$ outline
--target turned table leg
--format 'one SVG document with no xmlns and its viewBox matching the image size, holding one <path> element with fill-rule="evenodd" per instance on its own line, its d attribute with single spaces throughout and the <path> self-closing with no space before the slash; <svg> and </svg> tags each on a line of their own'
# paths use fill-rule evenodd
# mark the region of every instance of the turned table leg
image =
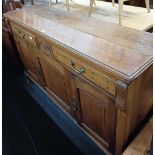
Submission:
<svg viewBox="0 0 155 155">
<path fill-rule="evenodd" d="M 123 0 L 119 0 L 118 4 L 119 12 L 119 25 L 122 25 L 122 17 L 123 5 Z"/>
<path fill-rule="evenodd" d="M 66 0 L 67 10 L 70 11 L 69 2 L 69 0 Z"/>
<path fill-rule="evenodd" d="M 31 5 L 34 5 L 34 0 L 31 0 Z"/>
<path fill-rule="evenodd" d="M 49 0 L 49 6 L 51 6 L 51 0 Z"/>
<path fill-rule="evenodd" d="M 94 4 L 95 7 L 96 5 L 96 0 L 94 0 L 93 4 Z"/>
<path fill-rule="evenodd" d="M 95 0 L 90 0 L 90 5 L 89 12 L 89 16 L 91 16 L 91 14 L 93 6 Z"/>
<path fill-rule="evenodd" d="M 149 0 L 145 0 L 146 8 L 147 8 L 147 12 L 150 13 L 150 7 Z"/>
<path fill-rule="evenodd" d="M 112 5 L 114 8 L 115 4 L 115 0 L 112 0 Z"/>
</svg>

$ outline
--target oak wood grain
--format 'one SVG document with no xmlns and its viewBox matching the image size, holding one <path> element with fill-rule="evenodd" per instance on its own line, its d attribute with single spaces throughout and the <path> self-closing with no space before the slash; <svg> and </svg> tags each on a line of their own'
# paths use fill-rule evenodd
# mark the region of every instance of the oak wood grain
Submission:
<svg viewBox="0 0 155 155">
<path fill-rule="evenodd" d="M 39 58 L 44 75 L 45 79 L 45 83 L 46 83 L 45 87 L 47 87 L 48 91 L 51 91 L 52 92 L 57 96 L 65 103 L 68 108 L 70 107 L 69 101 L 66 88 L 68 88 L 65 85 L 65 74 L 64 70 L 62 66 L 58 65 L 56 65 L 60 67 L 59 68 L 54 66 L 50 64 L 49 65 L 47 61 L 46 63 L 46 60 Z M 54 61 L 56 60 L 53 60 L 53 64 L 57 63 L 55 62 Z"/>
<path fill-rule="evenodd" d="M 110 124 L 113 123 L 113 117 L 110 117 L 110 114 L 111 115 L 115 116 L 116 110 L 112 109 L 114 108 L 112 102 L 115 102 L 107 96 L 97 87 L 96 86 L 95 90 L 93 84 L 87 83 L 87 81 L 77 77 L 74 78 L 75 82 L 75 83 L 73 87 L 75 87 L 78 96 L 79 106 L 80 109 L 74 112 L 76 113 L 80 113 L 81 116 L 79 124 L 91 135 L 100 143 L 106 148 L 110 151 L 109 147 L 113 147 L 111 146 L 116 142 L 112 141 L 113 137 L 111 133 L 114 133 L 115 129 L 115 124 Z M 109 132 L 109 126 L 113 126 L 113 127 Z M 110 146 L 108 145 L 111 144 Z"/>
<path fill-rule="evenodd" d="M 152 107 L 152 35 L 147 33 L 131 29 L 120 27 L 116 25 L 108 23 L 103 23 L 105 29 L 99 33 L 99 26 L 96 31 L 94 28 L 94 21 L 88 18 L 88 24 L 91 28 L 83 27 L 85 18 L 74 14 L 72 15 L 54 10 L 49 13 L 53 16 L 46 17 L 49 10 L 33 7 L 22 9 L 5 15 L 11 23 L 12 30 L 18 50 L 25 67 L 25 72 L 42 86 L 44 90 L 58 102 L 58 104 L 74 117 L 79 125 L 92 137 L 97 144 L 99 144 L 113 154 L 120 155 L 130 135 L 145 117 Z M 42 15 L 37 14 L 40 11 Z M 21 31 L 16 31 L 16 28 Z"/>
<path fill-rule="evenodd" d="M 29 8 L 25 8 L 21 10 L 10 13 L 4 15 L 7 19 L 13 20 L 24 26 L 36 31 L 38 33 L 40 33 L 55 42 L 69 49 L 73 52 L 81 56 L 111 72 L 126 79 L 130 80 L 134 78 L 145 69 L 152 63 L 152 34 L 128 28 L 121 27 L 117 25 L 108 23 L 102 23 L 102 29 L 96 27 L 96 22 L 89 20 L 84 20 L 92 25 L 89 31 L 92 33 L 87 32 L 88 27 L 83 27 L 84 23 L 77 28 L 73 27 L 79 23 L 83 23 L 83 18 L 76 15 L 71 15 L 67 13 L 56 11 L 51 12 L 56 19 L 49 19 L 45 16 L 48 10 L 32 7 Z M 43 12 L 42 16 L 37 14 L 37 11 Z M 65 21 L 62 20 L 65 18 Z M 95 27 L 95 30 L 92 28 Z"/>
</svg>

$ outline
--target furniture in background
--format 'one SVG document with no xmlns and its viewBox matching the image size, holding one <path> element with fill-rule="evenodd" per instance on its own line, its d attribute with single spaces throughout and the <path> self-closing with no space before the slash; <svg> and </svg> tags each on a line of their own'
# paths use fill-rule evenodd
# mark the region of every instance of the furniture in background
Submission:
<svg viewBox="0 0 155 155">
<path fill-rule="evenodd" d="M 130 0 L 129 3 L 129 5 L 133 6 L 142 7 L 146 7 L 145 0 Z M 151 0 L 149 1 L 150 7 L 151 8 L 153 8 L 153 0 Z"/>
<path fill-rule="evenodd" d="M 2 5 L 2 13 L 4 13 L 15 10 L 16 8 L 16 6 L 14 0 L 3 0 Z"/>
<path fill-rule="evenodd" d="M 49 0 L 49 6 L 51 6 L 51 1 L 53 0 Z M 56 3 L 58 3 L 58 0 L 55 0 Z"/>
<path fill-rule="evenodd" d="M 31 0 L 31 5 L 34 5 L 34 0 Z"/>
<path fill-rule="evenodd" d="M 70 7 L 69 7 L 69 0 L 66 0 L 67 10 L 70 11 Z M 96 0 L 93 1 L 93 2 L 91 2 L 91 0 L 90 0 L 90 7 L 91 7 L 91 5 L 93 6 L 93 5 L 96 6 Z M 71 0 L 72 1 L 72 0 Z M 91 4 L 92 3 L 92 4 Z"/>
<path fill-rule="evenodd" d="M 119 14 L 118 12 L 119 18 L 119 25 L 122 25 L 122 18 L 123 8 L 123 4 L 125 1 L 129 1 L 127 0 L 118 0 L 118 10 Z M 90 0 L 90 5 L 89 16 L 91 16 L 93 5 L 93 4 L 95 0 Z M 150 9 L 149 0 L 145 0 L 145 4 L 147 9 L 147 12 L 150 13 Z M 112 0 L 112 3 L 114 7 L 115 1 L 116 0 Z"/>
<path fill-rule="evenodd" d="M 125 1 L 130 1 L 128 0 L 118 0 L 118 11 L 119 21 L 119 25 L 122 25 L 122 19 L 123 9 L 123 5 Z M 90 17 L 92 12 L 93 6 L 93 5 L 96 6 L 96 2 L 95 1 L 97 0 L 90 0 L 89 12 L 88 14 Z M 150 13 L 150 7 L 149 0 L 145 0 L 145 4 L 147 9 L 147 12 Z M 67 10 L 70 11 L 69 2 L 71 0 L 66 0 L 66 2 Z M 115 4 L 115 0 L 112 0 L 112 5 L 114 8 Z M 51 5 L 51 0 L 49 0 L 49 5 Z M 57 3 L 57 0 L 56 1 Z"/>
<path fill-rule="evenodd" d="M 22 69 L 21 64 L 21 63 L 18 52 L 17 51 L 15 44 L 10 28 L 9 24 L 7 20 L 3 15 L 2 18 L 2 37 L 3 47 L 2 52 L 5 52 L 5 54 L 9 55 L 9 56 L 14 64 L 15 64 L 18 69 Z M 10 12 L 11 11 L 16 10 L 16 8 L 21 9 L 22 7 L 22 5 L 20 1 L 16 2 L 13 0 L 5 0 L 5 1 L 3 0 L 2 3 L 2 13 Z"/>
<path fill-rule="evenodd" d="M 69 0 L 66 0 L 66 2 L 67 10 L 70 11 L 69 2 Z M 95 0 L 93 2 L 94 6 L 96 6 L 96 4 Z M 49 5 L 51 5 L 51 0 L 49 0 Z M 56 0 L 56 4 L 57 2 L 57 0 Z M 73 0 L 71 0 L 71 1 L 72 1 Z M 91 1 L 90 2 L 91 4 Z M 91 6 L 91 5 L 90 4 L 90 6 Z"/>
<path fill-rule="evenodd" d="M 93 5 L 93 3 L 97 0 L 90 0 L 90 7 L 89 12 L 89 16 L 91 16 Z M 114 8 L 115 4 L 115 0 L 112 0 L 112 5 Z M 96 7 L 96 2 L 95 5 Z"/>
<path fill-rule="evenodd" d="M 17 51 L 17 49 L 13 38 L 12 33 L 10 29 L 10 26 L 7 20 L 3 15 L 2 18 L 2 36 L 3 48 L 3 52 L 5 52 L 8 56 L 9 54 L 9 56 L 13 62 L 17 67 L 17 68 L 21 70 L 22 69 L 21 64 L 22 64 L 20 60 L 19 55 Z M 24 1 L 22 0 L 14 1 L 16 0 L 3 0 L 2 3 L 2 14 L 8 12 L 18 9 L 21 9 L 23 7 Z M 34 0 L 31 0 L 31 4 L 34 4 L 33 1 Z"/>
<path fill-rule="evenodd" d="M 23 5 L 24 5 L 30 1 L 31 1 L 31 5 L 34 5 L 34 0 L 20 0 Z"/>
</svg>

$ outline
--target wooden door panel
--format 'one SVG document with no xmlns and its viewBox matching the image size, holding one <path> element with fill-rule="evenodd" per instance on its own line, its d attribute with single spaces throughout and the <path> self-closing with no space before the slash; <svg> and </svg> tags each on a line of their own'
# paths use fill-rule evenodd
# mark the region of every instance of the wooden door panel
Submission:
<svg viewBox="0 0 155 155">
<path fill-rule="evenodd" d="M 86 92 L 82 90 L 79 91 L 80 95 L 81 110 L 82 114 L 82 122 L 93 131 L 99 135 L 101 137 L 103 137 L 104 131 L 104 108 L 102 104 L 102 103 L 95 98 L 90 94 L 89 94 Z M 102 122 L 103 124 L 100 123 Z"/>
<path fill-rule="evenodd" d="M 84 79 L 85 78 L 77 77 L 75 74 L 74 79 L 73 85 L 71 86 L 76 88 L 74 89 L 77 95 L 74 95 L 75 97 L 78 96 L 78 98 L 76 102 L 79 108 L 76 112 L 74 110 L 75 116 L 80 115 L 78 122 L 90 135 L 105 147 L 109 150 L 109 146 L 112 147 L 114 146 L 114 136 L 116 124 L 116 110 L 114 106 L 114 100 L 107 95 L 104 91 L 92 83 Z"/>
<path fill-rule="evenodd" d="M 33 60 L 32 53 L 34 51 L 30 51 L 29 47 L 28 47 L 26 42 L 23 40 L 17 37 L 13 37 L 15 38 L 15 42 L 19 53 L 25 68 L 30 75 L 38 82 L 39 82 L 38 78 L 35 71 L 34 67 L 35 63 L 34 65 L 35 61 Z"/>
<path fill-rule="evenodd" d="M 39 83 L 39 84 L 44 85 L 44 79 L 42 73 L 42 72 L 38 59 L 35 54 L 35 50 L 34 46 L 27 44 L 27 42 L 23 40 L 22 39 L 15 36 L 14 35 L 16 45 L 21 58 L 23 63 L 26 70 L 33 79 Z"/>
<path fill-rule="evenodd" d="M 31 63 L 32 65 L 32 71 L 35 76 L 35 80 L 42 86 L 46 85 L 45 84 L 44 78 L 42 70 L 39 59 L 36 54 L 37 48 L 36 47 L 31 45 L 32 44 L 28 44 L 28 48 L 30 52 Z"/>
<path fill-rule="evenodd" d="M 94 95 L 92 96 L 96 96 L 94 97 L 103 102 L 104 102 L 103 106 L 106 106 L 109 102 L 109 97 L 105 95 L 105 94 L 101 92 L 101 88 L 100 90 L 96 85 L 91 83 L 85 82 L 89 80 L 84 80 L 84 78 L 81 79 L 77 77 L 75 77 L 75 84 L 76 88 L 83 90 L 86 92 L 90 92 L 89 93 Z"/>
<path fill-rule="evenodd" d="M 82 123 L 85 127 L 86 126 L 90 133 L 94 134 L 94 133 L 101 138 L 100 142 L 107 145 L 108 146 L 109 139 L 108 124 L 107 119 L 109 113 L 108 112 L 109 106 L 105 104 L 109 104 L 102 101 L 94 96 L 94 94 L 89 92 L 89 90 L 87 90 L 87 92 L 79 88 L 78 87 L 79 91 L 79 100 L 81 108 L 81 113 Z M 104 97 L 104 94 L 103 95 Z"/>
<path fill-rule="evenodd" d="M 45 79 L 46 87 L 58 97 L 67 105 L 69 106 L 69 102 L 66 88 L 65 79 L 65 75 L 62 74 L 62 68 L 59 70 L 55 67 L 44 60 L 45 59 L 40 58 L 41 65 L 43 70 L 44 77 Z M 52 61 L 54 61 L 53 59 Z"/>
<path fill-rule="evenodd" d="M 29 49 L 27 47 L 26 43 L 21 41 L 19 42 L 17 42 L 17 47 L 20 52 L 21 58 L 22 56 L 22 60 L 24 64 L 24 66 L 27 67 L 25 68 L 30 70 L 33 71 L 32 62 L 30 55 Z"/>
</svg>

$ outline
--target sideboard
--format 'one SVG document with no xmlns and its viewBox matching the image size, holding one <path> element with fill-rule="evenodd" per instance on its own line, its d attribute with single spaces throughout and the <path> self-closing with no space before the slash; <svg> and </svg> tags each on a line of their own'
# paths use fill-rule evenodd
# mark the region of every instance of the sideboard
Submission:
<svg viewBox="0 0 155 155">
<path fill-rule="evenodd" d="M 70 114 L 73 118 L 99 146 L 104 148 L 112 154 L 120 155 L 129 137 L 143 120 L 152 108 L 153 95 L 152 94 L 153 74 L 152 53 L 153 49 L 152 44 L 152 34 L 119 26 L 115 24 L 97 21 L 87 17 L 81 16 L 77 14 L 72 14 L 56 9 L 51 8 L 46 10 L 40 7 L 32 6 L 4 14 L 5 18 L 7 18 L 10 25 L 15 42 L 21 59 L 24 65 L 26 74 L 39 84 L 66 112 Z"/>
</svg>

